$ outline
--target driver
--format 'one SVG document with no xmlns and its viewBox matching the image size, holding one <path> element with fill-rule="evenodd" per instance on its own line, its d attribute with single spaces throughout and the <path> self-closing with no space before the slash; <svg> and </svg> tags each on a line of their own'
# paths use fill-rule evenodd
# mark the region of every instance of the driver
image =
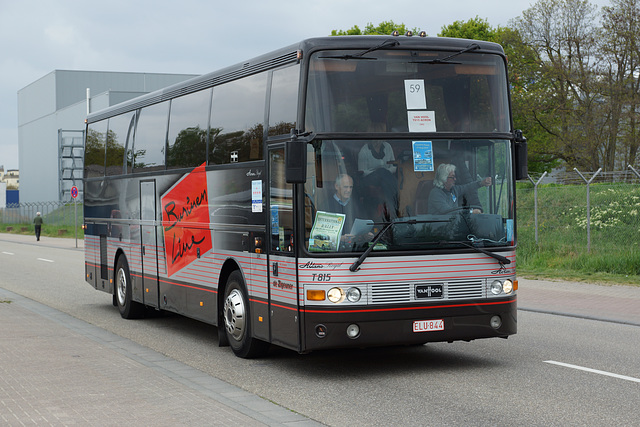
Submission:
<svg viewBox="0 0 640 427">
<path fill-rule="evenodd" d="M 437 215 L 446 214 L 462 207 L 462 199 L 468 192 L 475 191 L 482 186 L 489 187 L 492 183 L 492 178 L 488 177 L 480 181 L 473 181 L 463 185 L 456 185 L 456 166 L 451 164 L 441 164 L 437 169 L 435 178 L 433 182 L 434 187 L 428 196 L 427 213 Z M 473 207 L 472 213 L 482 213 L 481 207 Z"/>
</svg>

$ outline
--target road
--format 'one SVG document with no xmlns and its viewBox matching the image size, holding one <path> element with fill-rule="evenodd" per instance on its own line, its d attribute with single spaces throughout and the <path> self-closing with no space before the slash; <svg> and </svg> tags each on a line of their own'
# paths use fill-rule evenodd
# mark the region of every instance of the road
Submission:
<svg viewBox="0 0 640 427">
<path fill-rule="evenodd" d="M 111 296 L 94 290 L 83 280 L 83 254 L 81 249 L 64 249 L 47 245 L 3 240 L 0 234 L 0 287 L 30 298 L 145 346 L 327 425 L 640 425 L 640 360 L 638 356 L 639 326 L 524 311 L 519 311 L 519 333 L 506 340 L 495 339 L 453 344 L 440 343 L 421 346 L 321 352 L 303 355 L 275 347 L 264 360 L 237 359 L 228 348 L 218 348 L 216 328 L 174 315 L 157 315 L 138 321 L 123 320 L 111 302 Z"/>
</svg>

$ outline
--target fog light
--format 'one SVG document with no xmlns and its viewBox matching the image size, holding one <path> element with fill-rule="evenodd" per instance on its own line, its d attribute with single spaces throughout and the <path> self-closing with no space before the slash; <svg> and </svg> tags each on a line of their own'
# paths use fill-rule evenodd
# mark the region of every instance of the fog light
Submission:
<svg viewBox="0 0 640 427">
<path fill-rule="evenodd" d="M 513 282 L 512 284 L 511 280 L 505 280 L 505 281 L 503 284 L 503 290 L 505 294 L 510 294 L 513 290 Z"/>
<path fill-rule="evenodd" d="M 347 300 L 353 303 L 355 303 L 359 301 L 361 297 L 361 291 L 357 288 L 353 287 L 348 289 L 346 295 Z"/>
<path fill-rule="evenodd" d="M 343 301 L 345 297 L 345 295 L 344 291 L 340 288 L 334 287 L 336 288 L 331 288 L 327 293 L 327 299 L 332 302 L 335 303 L 339 303 Z"/>
<path fill-rule="evenodd" d="M 501 327 L 502 323 L 500 316 L 493 316 L 490 320 L 490 326 L 495 329 L 499 329 Z"/>
<path fill-rule="evenodd" d="M 358 338 L 360 331 L 359 326 L 355 324 L 352 324 L 348 326 L 346 331 L 349 338 L 352 339 Z"/>
<path fill-rule="evenodd" d="M 502 292 L 503 288 L 503 285 L 501 281 L 497 280 L 496 280 L 492 282 L 490 286 L 491 291 L 494 295 L 498 295 Z"/>
</svg>

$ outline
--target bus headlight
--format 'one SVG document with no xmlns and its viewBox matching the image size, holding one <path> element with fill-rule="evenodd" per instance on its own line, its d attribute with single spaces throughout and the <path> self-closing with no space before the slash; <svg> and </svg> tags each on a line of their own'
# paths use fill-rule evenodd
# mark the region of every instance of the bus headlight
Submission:
<svg viewBox="0 0 640 427">
<path fill-rule="evenodd" d="M 503 290 L 503 286 L 502 282 L 498 280 L 495 280 L 491 283 L 490 288 L 491 292 L 495 295 L 499 295 Z"/>
<path fill-rule="evenodd" d="M 345 293 L 344 292 L 341 288 L 335 287 L 330 289 L 327 293 L 327 299 L 332 302 L 335 303 L 339 303 L 343 301 L 345 297 Z"/>
<path fill-rule="evenodd" d="M 361 292 L 358 288 L 352 287 L 347 290 L 346 297 L 348 301 L 354 303 L 358 302 L 361 298 Z"/>
<path fill-rule="evenodd" d="M 513 290 L 513 282 L 510 280 L 505 280 L 503 284 L 503 292 L 506 294 L 510 294 Z"/>
</svg>

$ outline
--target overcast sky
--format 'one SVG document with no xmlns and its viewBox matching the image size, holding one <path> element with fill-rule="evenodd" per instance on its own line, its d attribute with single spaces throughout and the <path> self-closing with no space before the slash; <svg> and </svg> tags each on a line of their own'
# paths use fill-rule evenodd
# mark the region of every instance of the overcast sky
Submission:
<svg viewBox="0 0 640 427">
<path fill-rule="evenodd" d="M 423 30 L 434 37 L 444 26 L 458 20 L 466 21 L 477 16 L 487 20 L 492 26 L 505 25 L 533 4 L 534 0 L 452 0 L 446 1 L 420 0 L 317 0 L 312 2 L 304 0 L 110 0 L 106 1 L 38 0 L 0 0 L 0 163 L 6 169 L 18 169 L 17 91 L 56 69 L 75 70 L 203 74 L 297 42 L 305 38 L 329 35 L 332 29 L 350 29 L 354 24 L 363 29 L 368 22 L 375 24 L 389 20 Z"/>
</svg>

